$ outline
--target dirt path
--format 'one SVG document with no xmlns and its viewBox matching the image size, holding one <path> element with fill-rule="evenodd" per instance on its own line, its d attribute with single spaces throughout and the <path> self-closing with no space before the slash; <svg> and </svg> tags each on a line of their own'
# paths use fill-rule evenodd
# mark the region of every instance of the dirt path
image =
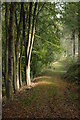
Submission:
<svg viewBox="0 0 80 120">
<path fill-rule="evenodd" d="M 41 76 L 41 77 L 35 79 L 31 89 L 27 89 L 27 88 L 28 87 L 24 86 L 21 91 L 14 96 L 14 100 L 15 101 L 7 103 L 6 105 L 4 101 L 3 104 L 3 118 L 72 118 L 79 118 L 79 111 L 78 94 L 78 86 L 74 84 L 71 84 L 65 80 L 61 77 L 62 75 L 62 68 L 61 64 L 56 63 L 55 67 L 56 71 L 55 69 L 51 74 L 51 71 L 49 69 L 45 72 L 45 76 Z M 61 72 L 60 70 L 61 68 Z M 58 71 L 59 69 L 59 73 Z M 57 66 L 58 65 L 60 66 Z"/>
</svg>

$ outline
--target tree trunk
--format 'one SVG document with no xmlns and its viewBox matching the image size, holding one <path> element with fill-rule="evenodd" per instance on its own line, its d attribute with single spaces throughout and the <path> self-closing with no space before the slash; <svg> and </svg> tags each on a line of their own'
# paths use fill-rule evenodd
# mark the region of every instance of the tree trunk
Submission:
<svg viewBox="0 0 80 120">
<path fill-rule="evenodd" d="M 30 85 L 31 84 L 30 79 L 30 64 L 28 64 L 28 54 L 30 45 L 31 35 L 31 19 L 32 7 L 32 3 L 30 3 L 29 8 L 29 18 L 28 31 L 28 35 L 25 51 L 26 49 L 26 81 L 27 85 Z"/>
<path fill-rule="evenodd" d="M 33 31 L 32 41 L 30 49 L 28 61 L 28 65 L 26 67 L 27 81 L 27 86 L 30 86 L 31 85 L 30 72 L 30 62 L 32 50 L 34 38 L 35 28 L 34 26 L 34 33 Z"/>
<path fill-rule="evenodd" d="M 25 64 L 26 64 L 26 60 L 27 58 L 26 57 L 27 57 L 27 53 L 26 52 L 27 50 L 26 49 L 27 49 L 27 46 L 26 46 L 26 41 L 25 41 L 25 29 L 28 22 L 27 21 L 25 22 L 25 11 L 23 6 L 23 41 L 24 41 L 24 46 L 25 46 Z M 26 82 L 26 65 L 24 66 L 24 72 L 25 72 L 25 82 L 27 86 L 27 82 Z M 28 14 L 27 15 L 26 21 L 28 19 Z M 28 12 L 29 12 L 29 11 Z M 26 22 L 27 22 L 27 23 Z"/>
<path fill-rule="evenodd" d="M 72 32 L 72 55 L 74 61 L 75 58 L 75 29 L 73 29 Z"/>
<path fill-rule="evenodd" d="M 80 64 L 80 2 L 79 0 L 78 7 L 78 61 Z"/>
<path fill-rule="evenodd" d="M 22 79 L 21 66 L 21 56 L 19 59 L 19 81 L 20 89 L 22 86 Z"/>
<path fill-rule="evenodd" d="M 19 86 L 19 55 L 20 41 L 20 37 L 21 27 L 23 16 L 23 3 L 21 3 L 20 17 L 19 26 L 18 24 L 18 27 L 16 23 L 17 28 L 17 32 L 16 45 L 15 49 L 16 51 L 15 50 L 16 56 L 16 77 L 17 91 L 18 91 L 20 87 Z"/>
<path fill-rule="evenodd" d="M 1 41 L 2 35 L 1 34 L 2 32 L 1 27 L 2 29 L 1 25 L 2 27 L 1 22 L 1 17 L 2 19 L 1 14 L 1 0 L 0 2 L 0 119 L 2 119 L 2 83 L 1 85 L 2 81 L 2 39 Z"/>
<path fill-rule="evenodd" d="M 19 86 L 19 61 L 17 59 L 16 64 L 16 78 L 17 90 L 18 91 L 20 87 Z"/>
<path fill-rule="evenodd" d="M 22 57 L 23 49 L 23 33 L 22 35 L 21 46 L 21 50 L 19 54 L 20 54 L 19 59 L 19 86 L 21 89 L 22 85 L 22 77 L 21 64 Z"/>
<path fill-rule="evenodd" d="M 5 49 L 5 83 L 6 93 L 7 95 L 7 91 L 6 84 L 8 80 L 8 45 L 9 33 L 8 35 L 9 31 L 9 3 L 5 3 L 5 30 L 6 36 Z"/>
<path fill-rule="evenodd" d="M 27 75 L 27 78 L 26 79 L 27 79 L 27 84 L 29 86 L 31 85 L 31 79 L 30 79 L 30 59 L 31 59 L 32 47 L 33 47 L 33 41 L 34 41 L 35 25 L 36 24 L 36 10 L 37 10 L 37 3 L 35 3 L 34 14 L 33 13 L 32 32 L 31 32 L 31 37 L 28 38 L 31 38 L 29 39 L 30 41 L 27 42 L 31 42 L 28 44 L 28 49 L 27 49 L 27 66 L 26 66 L 26 75 Z M 31 39 L 31 40 L 30 39 Z"/>
<path fill-rule="evenodd" d="M 25 16 L 24 5 L 23 8 L 23 30 L 21 43 L 21 48 L 19 60 L 19 83 L 21 88 L 22 84 L 22 74 L 21 71 L 22 73 L 21 68 L 21 63 L 23 50 L 23 42 L 25 47 Z M 25 75 L 26 75 L 26 74 L 25 73 Z"/>
<path fill-rule="evenodd" d="M 15 17 L 14 19 L 15 11 L 15 3 L 13 2 L 11 2 L 10 9 L 10 15 L 9 28 L 9 36 L 8 49 L 9 50 L 8 53 L 8 76 L 7 87 L 7 91 L 8 91 L 6 96 L 7 96 L 8 101 L 10 98 L 12 101 L 13 97 L 13 67 L 14 53 L 14 23 Z"/>
<path fill-rule="evenodd" d="M 16 93 L 17 89 L 16 76 L 16 63 L 15 52 L 14 53 L 14 61 L 13 68 L 14 66 L 13 77 L 13 83 L 14 93 Z M 15 51 L 15 50 L 14 49 L 14 51 Z"/>
<path fill-rule="evenodd" d="M 27 79 L 26 77 L 27 81 L 27 86 L 30 86 L 31 85 L 30 74 L 30 66 L 29 62 L 27 67 L 26 65 L 26 73 Z"/>
</svg>

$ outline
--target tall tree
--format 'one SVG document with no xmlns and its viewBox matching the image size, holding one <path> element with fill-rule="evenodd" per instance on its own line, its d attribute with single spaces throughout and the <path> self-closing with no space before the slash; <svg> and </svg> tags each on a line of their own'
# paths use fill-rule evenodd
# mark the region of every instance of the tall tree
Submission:
<svg viewBox="0 0 80 120">
<path fill-rule="evenodd" d="M 29 53 L 29 47 L 30 47 L 30 39 L 31 39 L 31 15 L 32 15 L 32 3 L 29 4 L 29 21 L 28 22 L 30 22 L 28 23 L 28 38 L 27 38 L 27 43 L 26 43 L 26 83 L 28 84 L 28 81 L 27 81 L 28 79 L 30 80 L 30 76 L 29 75 L 31 74 L 29 73 L 30 71 L 27 68 L 28 66 L 27 65 L 28 65 L 28 53 Z M 29 71 L 29 72 L 28 71 Z"/>
<path fill-rule="evenodd" d="M 78 61 L 80 64 L 80 2 L 79 0 L 78 7 Z"/>
<path fill-rule="evenodd" d="M 5 5 L 5 32 L 6 30 L 5 34 L 6 32 L 6 36 L 5 49 L 5 88 L 6 86 L 6 82 L 8 81 L 8 46 L 9 32 L 9 3 L 6 2 Z M 7 92 L 7 88 L 6 88 L 6 92 Z"/>
<path fill-rule="evenodd" d="M 30 79 L 30 59 L 31 59 L 32 47 L 33 47 L 34 35 L 35 34 L 35 26 L 36 26 L 36 10 L 37 10 L 37 2 L 35 3 L 35 6 L 34 6 L 33 21 L 32 21 L 32 27 L 31 30 L 33 30 L 31 31 L 31 36 L 29 37 L 29 39 L 28 39 L 28 48 L 27 48 L 27 65 L 26 65 L 26 76 L 28 77 L 26 79 L 27 79 L 27 84 L 28 86 L 31 85 L 31 79 Z M 30 32 L 30 31 L 29 31 Z M 29 34 L 30 34 L 30 33 Z"/>
<path fill-rule="evenodd" d="M 25 47 L 25 25 L 26 27 L 25 20 L 25 15 L 24 4 L 23 7 L 23 20 L 22 18 L 23 22 L 23 27 L 22 31 L 23 29 L 22 33 L 21 46 L 20 50 L 21 48 L 20 52 L 19 61 L 19 82 L 21 88 L 22 85 L 22 74 L 21 67 L 22 69 L 21 65 L 22 66 L 21 64 L 23 51 L 23 44 Z"/>
<path fill-rule="evenodd" d="M 74 61 L 75 58 L 75 29 L 72 29 L 72 55 Z"/>
<path fill-rule="evenodd" d="M 2 34 L 1 29 L 1 0 L 0 3 L 0 52 L 1 50 L 0 55 L 0 68 L 1 72 L 0 73 L 0 79 L 1 77 L 0 82 L 0 83 L 2 83 L 2 38 L 1 40 L 2 37 L 1 32 Z M 0 85 L 0 100 L 1 104 L 0 105 L 0 111 L 1 109 L 0 113 L 1 117 L 2 117 L 1 113 L 2 115 L 2 105 L 1 107 L 2 103 L 2 84 L 1 84 Z"/>
<path fill-rule="evenodd" d="M 17 22 L 16 21 L 17 25 L 16 23 L 17 29 L 17 33 L 16 44 L 15 48 L 16 62 L 16 79 L 17 89 L 18 91 L 20 87 L 19 82 L 19 56 L 20 44 L 20 40 L 21 26 L 23 18 L 23 3 L 21 3 L 20 15 L 19 26 Z M 16 17 L 16 19 L 17 19 L 17 18 Z"/>
<path fill-rule="evenodd" d="M 14 28 L 15 14 L 15 3 L 13 2 L 11 2 L 10 9 L 10 14 L 9 27 L 9 36 L 8 49 L 9 50 L 8 53 L 8 75 L 7 88 L 7 93 L 6 96 L 7 94 L 7 99 L 13 99 L 13 68 L 14 54 Z"/>
</svg>

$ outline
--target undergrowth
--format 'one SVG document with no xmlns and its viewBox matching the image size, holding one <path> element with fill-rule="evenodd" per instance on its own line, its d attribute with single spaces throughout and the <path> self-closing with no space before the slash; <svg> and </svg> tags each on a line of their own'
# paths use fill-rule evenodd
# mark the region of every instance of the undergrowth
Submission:
<svg viewBox="0 0 80 120">
<path fill-rule="evenodd" d="M 68 66 L 67 69 L 66 75 L 65 75 L 68 80 L 69 78 L 70 83 L 71 82 L 79 81 L 80 77 L 80 64 L 77 62 L 70 61 L 67 66 Z"/>
</svg>

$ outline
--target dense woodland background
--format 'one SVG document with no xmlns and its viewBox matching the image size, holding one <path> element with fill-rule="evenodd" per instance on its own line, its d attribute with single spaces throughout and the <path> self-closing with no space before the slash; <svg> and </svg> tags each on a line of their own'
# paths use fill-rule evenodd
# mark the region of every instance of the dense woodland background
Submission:
<svg viewBox="0 0 80 120">
<path fill-rule="evenodd" d="M 47 67 L 51 65 L 51 63 L 64 59 L 66 64 L 67 72 L 64 76 L 70 78 L 71 82 L 73 79 L 74 81 L 79 80 L 80 68 L 80 2 L 65 2 L 48 3 L 44 2 L 40 3 L 36 2 L 25 3 L 21 2 L 22 3 L 8 2 L 4 2 L 2 5 L 2 78 L 3 96 L 6 95 L 7 99 L 13 99 L 13 95 L 24 85 L 30 86 L 33 79 L 41 74 L 43 70 Z"/>
</svg>

